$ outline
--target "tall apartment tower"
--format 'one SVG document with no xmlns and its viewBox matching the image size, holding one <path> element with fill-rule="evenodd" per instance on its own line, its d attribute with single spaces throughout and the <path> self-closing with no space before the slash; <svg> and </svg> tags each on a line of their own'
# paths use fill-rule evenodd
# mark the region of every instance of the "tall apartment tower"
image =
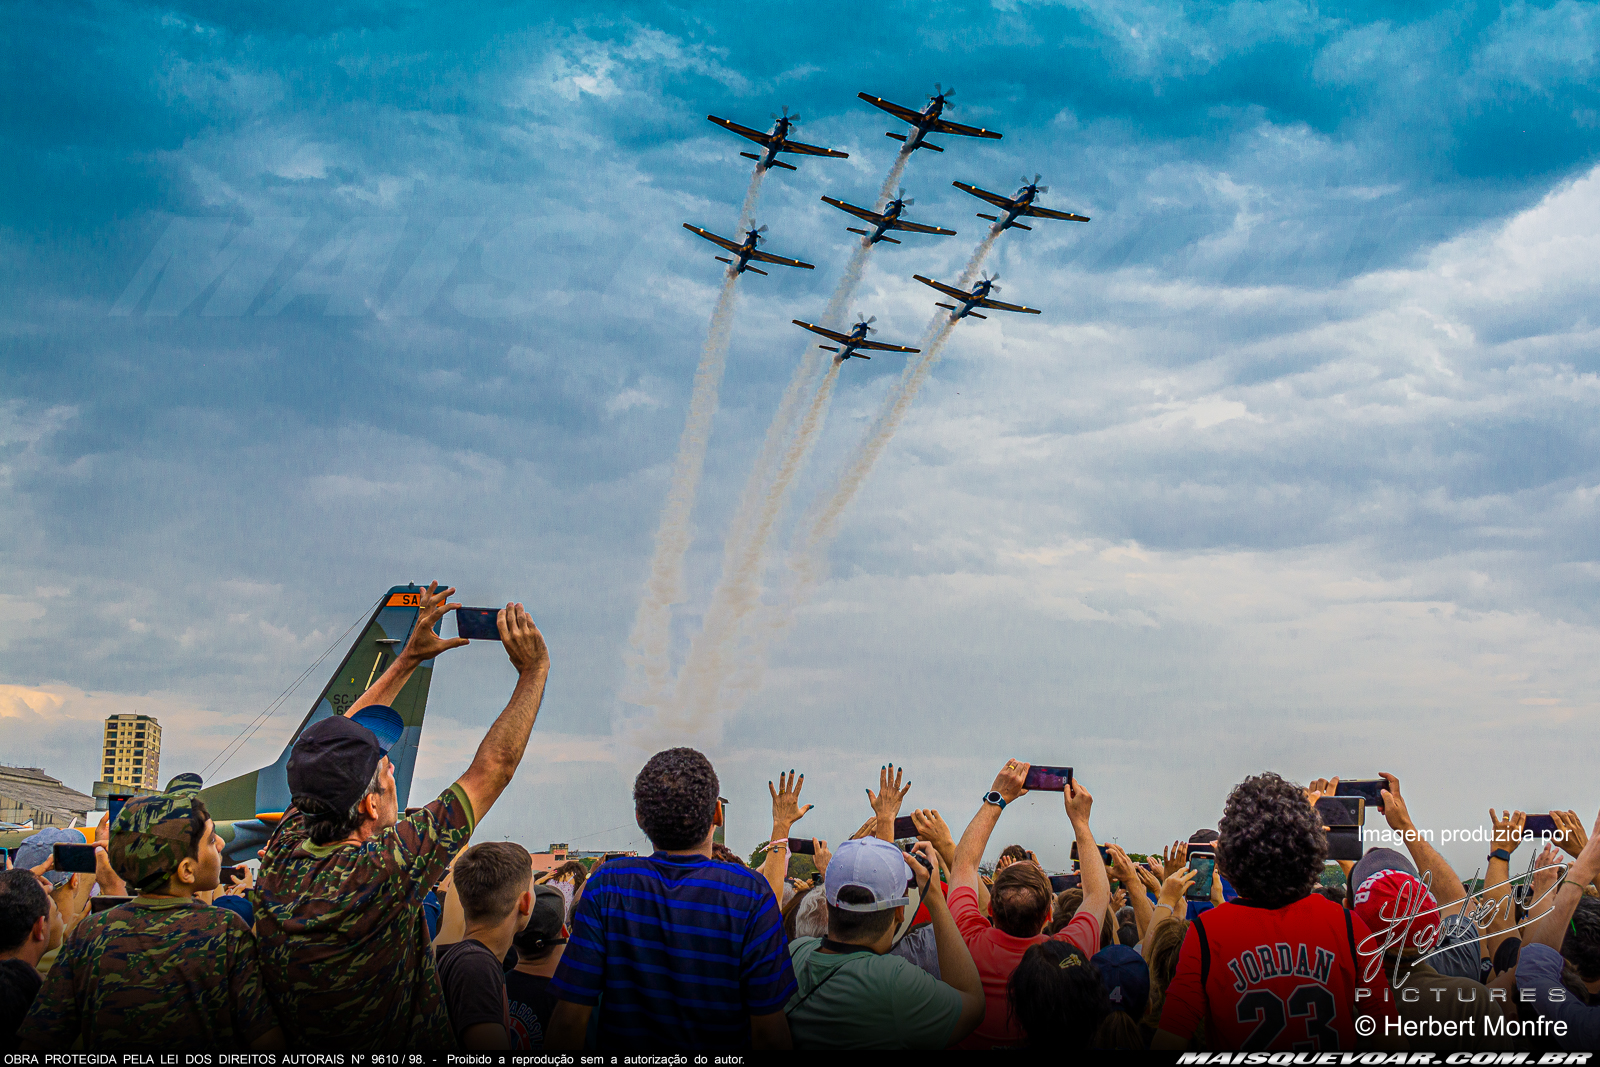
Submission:
<svg viewBox="0 0 1600 1067">
<path fill-rule="evenodd" d="M 161 728 L 153 717 L 136 714 L 120 714 L 107 717 L 104 743 L 103 780 L 141 790 L 158 790 Z"/>
</svg>

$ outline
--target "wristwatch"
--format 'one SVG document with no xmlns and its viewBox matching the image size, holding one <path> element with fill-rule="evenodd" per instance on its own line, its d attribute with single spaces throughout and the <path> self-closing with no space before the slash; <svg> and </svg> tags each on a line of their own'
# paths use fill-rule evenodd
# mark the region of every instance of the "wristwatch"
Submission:
<svg viewBox="0 0 1600 1067">
<path fill-rule="evenodd" d="M 983 795 L 982 801 L 987 804 L 991 804 L 996 806 L 1003 810 L 1007 802 L 998 791 L 992 790 Z"/>
<path fill-rule="evenodd" d="M 1501 860 L 1509 862 L 1511 856 L 1510 852 L 1504 849 L 1495 849 L 1489 853 L 1487 858 L 1490 860 Z"/>
</svg>

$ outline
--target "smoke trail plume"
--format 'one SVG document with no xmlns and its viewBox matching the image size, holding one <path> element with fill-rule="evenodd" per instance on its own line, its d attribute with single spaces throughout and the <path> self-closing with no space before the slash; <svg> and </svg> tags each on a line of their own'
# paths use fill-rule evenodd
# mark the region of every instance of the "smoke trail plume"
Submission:
<svg viewBox="0 0 1600 1067">
<path fill-rule="evenodd" d="M 680 678 L 676 696 L 677 718 L 685 726 L 696 717 L 715 710 L 726 679 L 735 664 L 735 649 L 742 623 L 759 605 L 760 583 L 766 552 L 789 492 L 815 440 L 837 381 L 839 363 L 832 362 L 796 430 L 795 425 L 810 385 L 827 363 L 808 342 L 778 407 L 747 480 L 725 543 L 722 572 Z M 824 311 L 821 324 L 834 328 L 840 327 L 874 246 L 864 238 L 856 246 Z M 902 178 L 910 153 L 902 148 L 882 182 L 873 209 L 881 213 Z"/>
<path fill-rule="evenodd" d="M 687 419 L 681 435 L 668 494 L 657 530 L 649 575 L 630 638 L 628 677 L 622 698 L 636 704 L 655 704 L 666 698 L 671 688 L 671 607 L 684 598 L 684 560 L 693 538 L 692 514 L 719 397 L 720 384 L 725 368 L 737 291 L 737 276 L 730 268 L 715 306 L 697 369 Z M 758 166 L 753 173 L 740 215 L 747 220 L 758 197 L 765 171 Z"/>
</svg>

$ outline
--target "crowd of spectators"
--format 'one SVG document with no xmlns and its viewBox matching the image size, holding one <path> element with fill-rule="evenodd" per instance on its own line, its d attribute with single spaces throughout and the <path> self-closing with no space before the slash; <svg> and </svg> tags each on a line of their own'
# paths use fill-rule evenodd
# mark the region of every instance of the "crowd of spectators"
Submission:
<svg viewBox="0 0 1600 1067">
<path fill-rule="evenodd" d="M 665 1049 L 1108 1049 L 1539 1051 L 1600 1048 L 1600 821 L 1588 833 L 1574 813 L 1556 813 L 1557 834 L 1530 838 L 1523 812 L 1495 812 L 1484 883 L 1469 887 L 1417 827 L 1397 777 L 1385 775 L 1378 812 L 1406 849 L 1370 848 L 1331 878 L 1322 800 L 1337 793 L 1337 779 L 1299 785 L 1267 772 L 1232 788 L 1218 822 L 1145 857 L 1096 840 L 1087 785 L 1069 778 L 1060 799 L 1077 870 L 1053 877 L 1024 845 L 1005 845 L 992 869 L 983 860 L 1008 807 L 1026 792 L 1029 764 L 1008 760 L 982 795 L 958 840 L 938 810 L 901 811 L 911 788 L 902 768 L 883 766 L 867 822 L 837 846 L 810 838 L 809 864 L 791 856 L 804 776 L 782 772 L 770 785 L 772 832 L 749 866 L 717 840 L 725 812 L 713 764 L 690 747 L 657 752 L 633 780 L 635 818 L 655 851 L 536 874 L 527 849 L 508 840 L 469 844 L 473 830 L 511 781 L 527 747 L 550 665 L 543 638 L 519 604 L 500 613 L 501 636 L 519 682 L 464 774 L 430 804 L 402 812 L 387 751 L 400 735 L 389 704 L 418 665 L 459 644 L 432 632 L 453 591 L 431 588 L 403 654 L 346 714 L 318 721 L 298 737 L 286 769 L 294 802 L 260 855 L 259 874 L 231 890 L 219 885 L 224 845 L 190 775 L 128 803 L 99 829 L 94 877 L 54 871 L 49 830 L 30 839 L 0 878 L 0 1050 Z M 1513 877 L 1513 855 L 1537 849 L 1528 877 Z"/>
</svg>

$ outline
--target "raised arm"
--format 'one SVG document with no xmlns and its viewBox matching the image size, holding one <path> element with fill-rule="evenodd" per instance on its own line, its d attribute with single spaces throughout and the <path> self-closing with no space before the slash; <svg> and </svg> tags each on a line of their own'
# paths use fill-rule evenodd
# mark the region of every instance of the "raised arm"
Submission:
<svg viewBox="0 0 1600 1067">
<path fill-rule="evenodd" d="M 790 770 L 787 774 L 780 772 L 776 786 L 769 780 L 769 791 L 772 797 L 772 829 L 767 855 L 761 870 L 781 908 L 783 901 L 783 884 L 787 874 L 789 857 L 788 840 L 792 826 L 810 810 L 813 805 L 798 806 L 798 797 L 803 785 L 803 777 Z"/>
<path fill-rule="evenodd" d="M 458 781 L 472 805 L 474 821 L 479 823 L 507 786 L 521 761 L 541 703 L 549 670 L 549 654 L 542 635 L 521 604 L 508 604 L 496 617 L 504 647 L 519 676 L 511 698 L 480 744 L 471 765 Z"/>
<path fill-rule="evenodd" d="M 1113 872 L 1126 889 L 1129 902 L 1134 911 L 1136 931 L 1142 936 L 1149 927 L 1154 907 L 1147 895 L 1135 864 L 1119 845 L 1111 843 L 1108 847 L 1113 865 Z"/>
<path fill-rule="evenodd" d="M 1011 759 L 996 777 L 989 792 L 966 829 L 955 851 L 955 863 L 951 873 L 952 887 L 969 886 L 982 895 L 978 867 L 1003 807 L 1027 791 L 1022 787 L 1031 765 Z M 996 793 L 1001 803 L 991 803 L 989 797 Z"/>
<path fill-rule="evenodd" d="M 1560 849 L 1576 859 L 1587 845 L 1588 837 L 1583 828 L 1581 820 L 1574 811 L 1553 811 L 1549 814 L 1557 824 L 1558 834 L 1553 840 Z M 1596 878 L 1590 883 L 1600 888 L 1600 878 Z"/>
<path fill-rule="evenodd" d="M 1089 825 L 1089 818 L 1093 797 L 1077 780 L 1072 779 L 1064 793 L 1064 804 L 1076 838 L 1079 857 L 1080 882 L 1084 898 L 1078 912 L 1086 912 L 1095 917 L 1097 929 L 1102 924 L 1111 896 L 1109 878 Z"/>
<path fill-rule="evenodd" d="M 397 658 L 371 686 L 344 713 L 347 717 L 370 705 L 391 705 L 419 665 L 434 658 L 442 652 L 469 643 L 465 638 L 443 639 L 433 630 L 444 614 L 461 606 L 448 600 L 455 591 L 454 587 L 439 591 L 437 582 L 430 582 L 429 588 L 420 593 L 420 611 L 407 643 Z"/>
<path fill-rule="evenodd" d="M 1380 772 L 1380 777 L 1386 780 L 1389 787 L 1381 792 L 1384 803 L 1384 815 L 1390 827 L 1401 834 L 1420 875 L 1426 879 L 1430 889 L 1440 907 L 1440 919 L 1456 914 L 1461 910 L 1466 896 L 1464 885 L 1454 870 L 1438 851 L 1418 833 L 1400 791 L 1398 777 L 1386 772 Z"/>
<path fill-rule="evenodd" d="M 962 1010 L 949 1037 L 952 1043 L 963 1039 L 982 1023 L 986 1009 L 986 1000 L 981 978 L 970 952 L 949 910 L 938 877 L 942 859 L 929 842 L 921 842 L 913 848 L 923 862 L 908 857 L 907 863 L 917 884 L 921 900 L 927 905 L 934 934 L 941 980 L 961 994 Z"/>
<path fill-rule="evenodd" d="M 1578 902 L 1583 897 L 1583 887 L 1600 875 L 1600 817 L 1597 818 L 1587 842 L 1575 860 L 1547 899 L 1549 910 L 1536 922 L 1529 927 L 1525 944 L 1543 943 L 1559 952 Z M 1558 857 L 1552 846 L 1540 856 L 1539 867 L 1550 866 Z"/>
<path fill-rule="evenodd" d="M 894 841 L 893 825 L 898 815 L 903 800 L 912 785 L 908 780 L 901 788 L 904 767 L 897 769 L 892 763 L 880 768 L 880 790 L 875 794 L 868 788 L 867 793 L 875 814 L 875 836 L 886 841 Z"/>
<path fill-rule="evenodd" d="M 1492 959 L 1503 941 L 1510 935 L 1515 924 L 1515 908 L 1511 898 L 1510 876 L 1510 857 L 1520 845 L 1526 816 L 1522 811 L 1503 811 L 1498 819 L 1492 807 L 1489 811 L 1493 832 L 1491 850 L 1487 857 L 1483 891 L 1477 907 L 1493 906 L 1486 925 L 1480 929 L 1480 956 Z"/>
</svg>

